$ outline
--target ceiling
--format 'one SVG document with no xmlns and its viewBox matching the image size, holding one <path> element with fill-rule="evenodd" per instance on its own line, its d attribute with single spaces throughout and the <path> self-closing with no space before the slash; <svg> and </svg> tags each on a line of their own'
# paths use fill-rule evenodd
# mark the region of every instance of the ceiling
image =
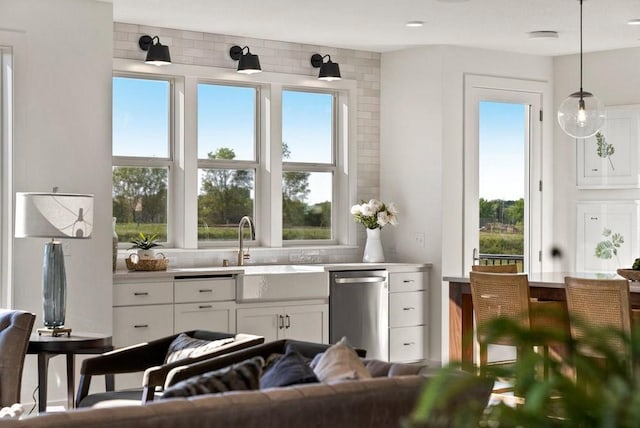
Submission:
<svg viewBox="0 0 640 428">
<path fill-rule="evenodd" d="M 561 55 L 579 52 L 579 2 L 574 0 L 268 0 L 113 0 L 114 21 L 214 33 L 381 52 L 396 50 L 413 46 L 444 44 L 544 55 Z M 640 18 L 640 0 L 584 0 L 584 52 L 640 46 L 640 25 L 628 25 L 627 20 Z M 559 33 L 558 39 L 528 40 L 528 31 L 554 30 Z M 423 27 L 407 28 L 404 24 L 411 20 L 425 21 Z"/>
</svg>

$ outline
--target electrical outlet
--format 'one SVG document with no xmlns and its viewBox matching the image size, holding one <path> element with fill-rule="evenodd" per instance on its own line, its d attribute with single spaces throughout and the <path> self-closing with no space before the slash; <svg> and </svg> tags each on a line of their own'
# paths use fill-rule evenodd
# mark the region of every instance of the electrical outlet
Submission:
<svg viewBox="0 0 640 428">
<path fill-rule="evenodd" d="M 414 237 L 414 239 L 418 246 L 425 248 L 425 234 L 423 233 L 416 233 Z"/>
</svg>

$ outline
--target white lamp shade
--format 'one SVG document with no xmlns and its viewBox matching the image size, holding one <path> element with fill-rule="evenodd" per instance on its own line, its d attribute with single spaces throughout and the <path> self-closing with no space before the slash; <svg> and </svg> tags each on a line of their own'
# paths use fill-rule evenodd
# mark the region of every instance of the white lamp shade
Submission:
<svg viewBox="0 0 640 428">
<path fill-rule="evenodd" d="M 93 225 L 94 199 L 93 195 L 87 194 L 52 193 L 16 192 L 15 237 L 34 237 L 57 238 L 85 239 L 91 237 Z"/>
<path fill-rule="evenodd" d="M 582 139 L 590 137 L 596 134 L 604 125 L 606 116 L 604 105 L 597 97 L 590 93 L 584 92 L 576 92 L 570 95 L 563 101 L 558 110 L 558 122 L 563 131 L 574 138 Z M 581 98 L 584 103 L 581 110 L 580 105 Z"/>
</svg>

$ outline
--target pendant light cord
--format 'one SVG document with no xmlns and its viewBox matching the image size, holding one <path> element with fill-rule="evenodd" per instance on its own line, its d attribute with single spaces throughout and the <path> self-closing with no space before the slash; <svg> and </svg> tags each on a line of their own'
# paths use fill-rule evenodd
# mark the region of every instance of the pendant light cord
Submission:
<svg viewBox="0 0 640 428">
<path fill-rule="evenodd" d="M 583 74 L 583 32 L 582 34 L 583 28 L 583 11 L 582 13 L 583 0 L 579 0 L 580 2 L 580 97 L 582 100 L 583 86 L 582 76 Z"/>
</svg>

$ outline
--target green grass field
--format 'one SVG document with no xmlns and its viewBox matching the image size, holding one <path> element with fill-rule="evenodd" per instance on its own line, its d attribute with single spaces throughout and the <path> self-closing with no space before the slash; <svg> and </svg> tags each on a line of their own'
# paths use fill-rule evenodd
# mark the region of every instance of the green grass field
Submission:
<svg viewBox="0 0 640 428">
<path fill-rule="evenodd" d="M 481 254 L 494 254 L 517 255 L 524 255 L 524 237 L 522 233 L 508 233 L 490 232 L 480 231 L 480 237 L 479 250 Z"/>
<path fill-rule="evenodd" d="M 158 234 L 157 240 L 160 242 L 166 242 L 166 225 L 162 224 L 152 224 L 116 223 L 116 232 L 119 238 L 119 242 L 129 242 L 141 232 L 148 234 Z M 297 228 L 287 228 L 283 230 L 283 240 L 300 240 L 307 239 L 312 240 L 331 239 L 331 232 L 330 228 L 311 227 L 301 227 Z M 238 234 L 237 224 L 227 226 L 203 227 L 198 227 L 198 240 L 237 240 Z M 249 239 L 249 233 L 248 228 L 245 228 L 245 239 Z"/>
</svg>

